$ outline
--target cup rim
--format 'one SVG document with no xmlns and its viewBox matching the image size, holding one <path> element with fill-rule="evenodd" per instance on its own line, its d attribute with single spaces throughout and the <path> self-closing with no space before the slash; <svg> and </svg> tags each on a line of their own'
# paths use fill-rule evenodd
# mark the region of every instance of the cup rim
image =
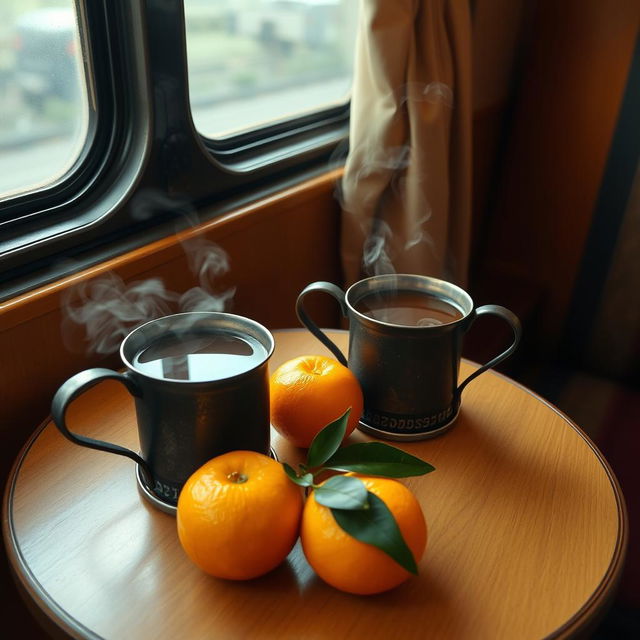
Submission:
<svg viewBox="0 0 640 640">
<path fill-rule="evenodd" d="M 417 274 L 382 274 L 362 279 L 352 284 L 345 292 L 345 303 L 350 312 L 359 319 L 377 326 L 414 331 L 435 330 L 452 327 L 466 321 L 473 312 L 475 305 L 470 295 L 462 288 L 448 281 L 434 277 Z M 379 283 L 393 281 L 399 290 L 419 291 L 421 290 L 437 297 L 443 298 L 463 315 L 456 320 L 438 325 L 417 326 L 398 324 L 375 319 L 362 313 L 355 308 L 355 304 L 368 293 L 384 289 Z M 415 287 L 417 283 L 429 285 L 429 290 L 425 287 Z M 454 295 L 459 300 L 463 300 L 463 304 L 452 298 L 447 292 Z M 358 296 L 352 303 L 351 298 Z M 414 284 L 413 288 L 409 284 Z M 355 293 L 362 289 L 360 293 Z"/>
<path fill-rule="evenodd" d="M 275 348 L 275 341 L 271 332 L 260 323 L 244 316 L 224 312 L 202 311 L 193 311 L 166 315 L 150 320 L 135 328 L 122 340 L 120 347 L 120 358 L 129 370 L 140 376 L 159 383 L 187 385 L 198 385 L 216 383 L 225 383 L 241 377 L 263 366 L 271 357 Z M 135 366 L 132 361 L 135 354 L 140 350 L 141 346 L 133 348 L 133 356 L 128 354 L 132 340 L 149 329 L 153 325 L 163 322 L 170 323 L 174 319 L 187 316 L 197 316 L 223 319 L 229 322 L 236 322 L 254 330 L 250 335 L 259 341 L 266 351 L 265 357 L 257 364 L 250 368 L 239 373 L 227 377 L 203 380 L 184 380 L 158 377 L 142 371 Z M 159 334 L 147 339 L 151 341 L 161 334 Z M 261 340 L 258 335 L 262 336 L 266 341 Z"/>
</svg>

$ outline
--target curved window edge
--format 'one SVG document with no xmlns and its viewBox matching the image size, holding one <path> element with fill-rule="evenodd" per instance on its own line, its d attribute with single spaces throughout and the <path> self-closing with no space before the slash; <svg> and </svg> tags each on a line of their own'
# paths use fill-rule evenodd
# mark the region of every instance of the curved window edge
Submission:
<svg viewBox="0 0 640 640">
<path fill-rule="evenodd" d="M 188 227 L 204 222 L 337 168 L 336 152 L 342 152 L 348 139 L 349 109 L 346 105 L 264 128 L 258 138 L 243 137 L 244 147 L 219 152 L 195 130 L 190 110 L 186 64 L 186 47 L 182 4 L 150 0 L 133 0 L 118 10 L 127 13 L 126 21 L 107 0 L 99 2 L 109 23 L 107 46 L 110 50 L 120 46 L 121 33 L 112 33 L 128 24 L 130 54 L 125 71 L 133 77 L 113 90 L 129 95 L 129 103 L 123 106 L 125 119 L 106 161 L 106 171 L 73 202 L 62 203 L 48 210 L 41 207 L 29 222 L 31 238 L 18 223 L 0 242 L 0 300 L 5 300 Z M 44 228 L 30 227 L 36 219 Z M 51 225 L 59 225 L 53 237 Z"/>
<path fill-rule="evenodd" d="M 151 123 L 143 61 L 145 53 L 140 39 L 144 31 L 140 0 L 134 0 L 123 8 L 103 0 L 99 2 L 79 3 L 83 8 L 81 15 L 86 20 L 83 31 L 91 42 L 87 58 L 97 61 L 92 70 L 101 80 L 93 87 L 88 79 L 89 102 L 94 102 L 94 108 L 89 124 L 90 136 L 74 166 L 60 183 L 48 188 L 24 194 L 2 203 L 4 219 L 0 220 L 0 263 L 3 267 L 0 283 L 21 273 L 26 254 L 35 266 L 45 255 L 65 250 L 78 235 L 102 224 L 118 207 L 135 187 L 149 154 Z M 113 29 L 118 29 L 122 38 L 122 24 L 130 26 L 125 51 L 120 51 L 118 58 L 114 57 Z M 127 12 L 118 18 L 114 13 L 122 10 Z"/>
</svg>

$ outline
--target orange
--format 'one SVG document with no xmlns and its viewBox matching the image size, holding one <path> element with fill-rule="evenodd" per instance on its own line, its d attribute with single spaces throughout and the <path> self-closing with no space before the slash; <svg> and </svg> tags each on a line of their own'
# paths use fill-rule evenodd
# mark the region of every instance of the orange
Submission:
<svg viewBox="0 0 640 640">
<path fill-rule="evenodd" d="M 211 459 L 189 477 L 180 494 L 177 507 L 177 529 L 180 542 L 189 558 L 204 571 L 216 577 L 237 580 L 246 580 L 269 572 L 284 560 L 297 540 L 303 504 L 301 490 L 289 480 L 280 464 L 267 456 L 251 451 L 234 451 Z"/>
<path fill-rule="evenodd" d="M 380 549 L 372 545 L 361 542 L 344 531 L 336 522 L 329 508 L 319 504 L 312 493 L 306 500 L 302 518 L 301 538 L 304 554 L 314 571 L 326 582 L 336 588 L 353 594 L 368 595 L 386 591 L 397 586 L 412 575 Z M 417 564 L 423 556 L 427 539 L 427 528 L 420 504 L 410 490 L 398 481 L 386 478 L 359 476 L 367 488 L 384 502 L 393 514 L 403 536 Z"/>
<path fill-rule="evenodd" d="M 319 355 L 306 355 L 285 362 L 274 372 L 270 379 L 271 421 L 274 428 L 284 437 L 298 447 L 309 447 L 316 434 L 328 424 L 341 416 L 347 409 L 351 408 L 345 437 L 351 433 L 357 425 L 363 409 L 363 397 L 361 388 L 356 377 L 348 368 L 331 358 Z"/>
</svg>

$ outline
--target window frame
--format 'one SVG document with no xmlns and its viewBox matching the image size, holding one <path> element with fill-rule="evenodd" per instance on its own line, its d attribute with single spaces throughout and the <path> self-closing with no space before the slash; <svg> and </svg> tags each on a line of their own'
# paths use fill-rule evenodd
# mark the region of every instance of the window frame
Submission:
<svg viewBox="0 0 640 640">
<path fill-rule="evenodd" d="M 349 103 L 220 139 L 205 138 L 196 130 L 192 119 L 188 82 L 184 3 L 158 0 L 75 0 L 81 27 L 81 38 L 90 43 L 89 69 L 94 69 L 96 113 L 89 123 L 91 139 L 68 177 L 55 186 L 21 195 L 0 204 L 0 209 L 12 219 L 0 219 L 0 301 L 11 297 L 199 222 L 218 216 L 239 205 L 267 195 L 334 167 L 337 153 L 345 154 L 349 122 Z"/>
<path fill-rule="evenodd" d="M 84 5 L 77 4 L 75 8 L 77 19 L 80 29 L 80 39 L 83 50 L 83 67 L 88 86 L 87 90 L 89 107 L 87 133 L 84 145 L 70 170 L 59 179 L 44 187 L 29 189 L 1 202 L 0 221 L 17 220 L 34 215 L 38 215 L 39 210 L 51 210 L 59 204 L 68 204 L 72 198 L 77 196 L 84 182 L 98 179 L 106 159 L 100 156 L 112 142 L 113 134 L 109 129 L 118 130 L 118 124 L 115 120 L 118 114 L 114 100 L 115 92 L 105 90 L 107 82 L 111 88 L 113 82 L 111 65 L 107 65 L 104 26 L 97 18 L 95 12 L 98 7 L 97 3 L 86 12 Z M 92 32 L 92 44 L 88 47 L 87 28 L 89 22 L 93 23 Z M 97 74 L 106 78 L 96 85 L 94 79 Z M 91 105 L 100 102 L 102 113 L 96 111 Z M 110 127 L 109 120 L 114 124 Z"/>
</svg>

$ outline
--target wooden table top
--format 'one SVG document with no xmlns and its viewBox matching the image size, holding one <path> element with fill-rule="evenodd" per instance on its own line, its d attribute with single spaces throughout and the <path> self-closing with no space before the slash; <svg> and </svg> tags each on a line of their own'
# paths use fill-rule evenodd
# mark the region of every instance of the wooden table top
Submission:
<svg viewBox="0 0 640 640">
<path fill-rule="evenodd" d="M 434 464 L 436 472 L 405 481 L 421 501 L 430 535 L 419 575 L 387 594 L 365 597 L 340 593 L 317 578 L 304 559 L 299 542 L 280 568 L 252 582 L 226 582 L 205 575 L 189 561 L 178 543 L 174 518 L 153 508 L 138 492 L 133 463 L 128 459 L 72 445 L 48 422 L 41 426 L 18 457 L 4 496 L 3 529 L 8 556 L 19 583 L 48 621 L 75 638 L 232 638 L 325 639 L 425 638 L 478 639 L 567 637 L 589 624 L 607 601 L 618 578 L 626 549 L 627 520 L 623 497 L 608 464 L 583 433 L 562 414 L 529 391 L 498 374 L 486 372 L 465 389 L 460 417 L 452 430 L 433 440 L 394 444 Z M 134 404 L 121 385 L 107 380 L 74 402 L 68 414 L 71 429 L 137 449 Z M 307 353 L 328 353 L 310 334 L 301 330 L 275 331 L 276 350 L 270 363 L 271 370 L 289 358 Z M 281 460 L 296 464 L 302 454 L 274 433 L 272 443 Z M 341 346 L 346 349 L 346 332 L 329 332 Z M 463 361 L 460 376 L 467 376 L 474 365 Z M 352 440 L 372 439 L 357 431 Z"/>
</svg>

